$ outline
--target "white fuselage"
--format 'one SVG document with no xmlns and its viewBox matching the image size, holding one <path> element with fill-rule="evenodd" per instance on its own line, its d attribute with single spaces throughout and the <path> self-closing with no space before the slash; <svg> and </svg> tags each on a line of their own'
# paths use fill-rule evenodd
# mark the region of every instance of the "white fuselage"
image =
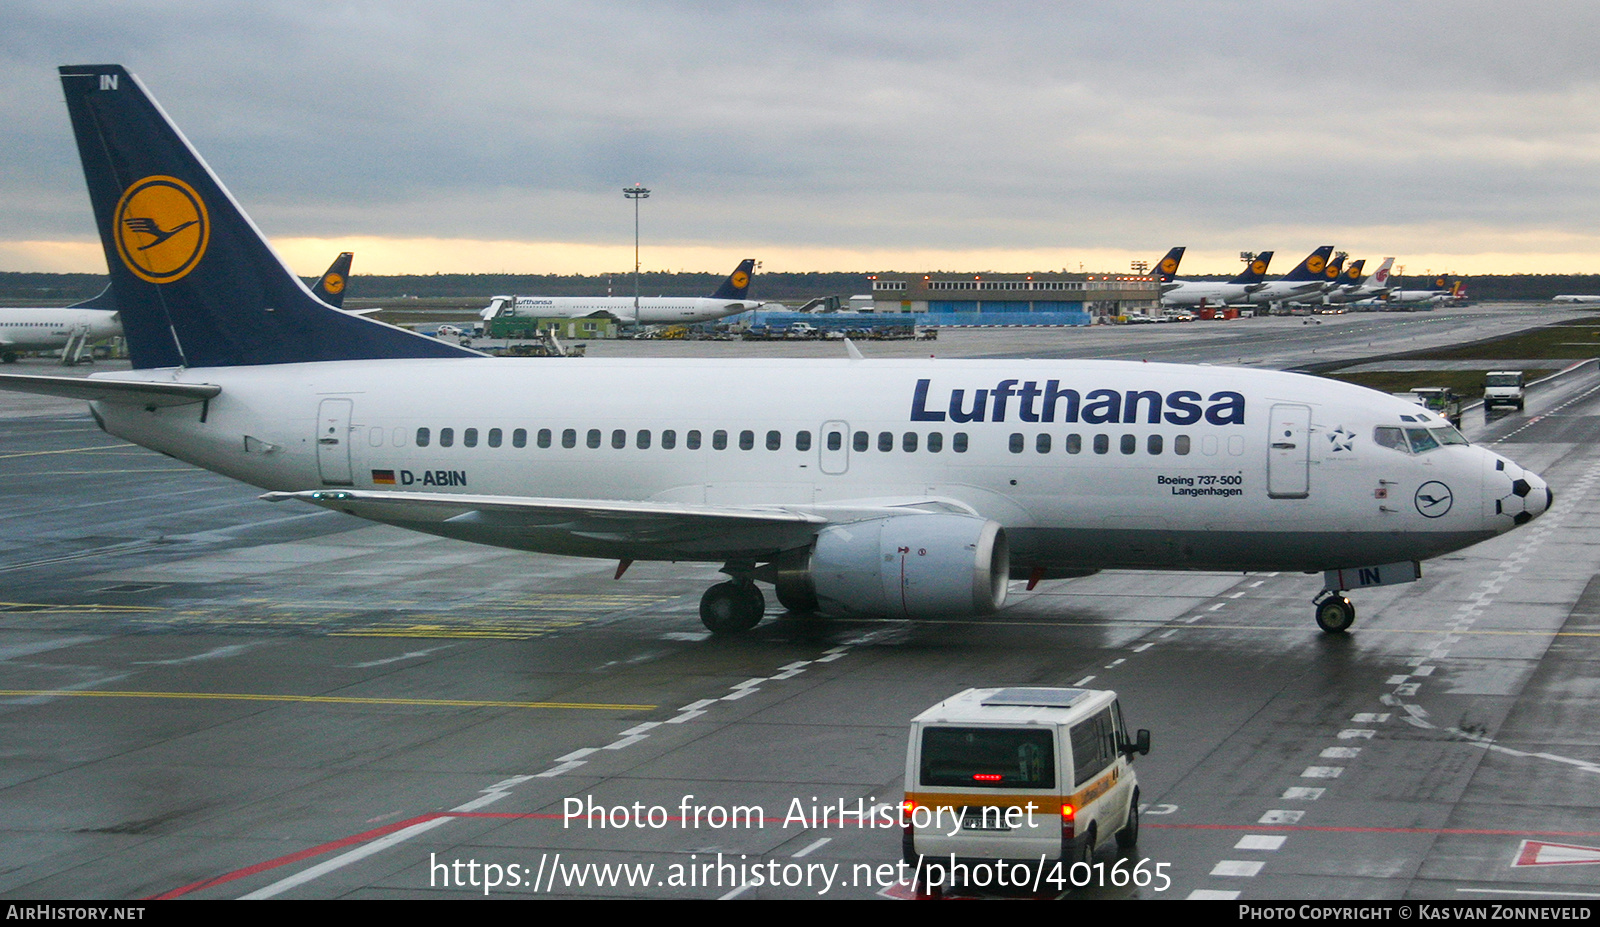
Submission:
<svg viewBox="0 0 1600 927">
<path fill-rule="evenodd" d="M 640 297 L 637 302 L 631 297 L 513 297 L 506 303 L 484 310 L 484 319 L 512 317 L 553 318 L 580 318 L 608 314 L 628 324 L 684 324 L 714 320 L 760 307 L 762 302 L 754 300 L 720 299 L 705 297 Z"/>
<path fill-rule="evenodd" d="M 1554 296 L 1551 301 L 1557 303 L 1580 304 L 1591 304 L 1600 303 L 1600 295 L 1580 295 L 1569 294 Z"/>
<path fill-rule="evenodd" d="M 1197 306 L 1214 306 L 1229 303 L 1242 302 L 1249 294 L 1251 285 L 1220 282 L 1196 281 L 1175 281 L 1176 285 L 1162 293 L 1160 299 L 1163 306 L 1168 307 Z"/>
<path fill-rule="evenodd" d="M 94 309 L 57 308 L 0 308 L 0 349 L 34 351 L 64 348 L 72 338 L 86 336 L 90 342 L 121 335 L 122 330 L 117 312 Z"/>
<path fill-rule="evenodd" d="M 1487 449 L 1457 443 L 1416 453 L 1376 443 L 1375 428 L 1442 429 L 1444 422 L 1387 395 L 1321 378 L 1265 371 L 1106 361 L 937 360 L 797 361 L 446 359 L 330 362 L 253 367 L 133 371 L 141 379 L 217 384 L 222 392 L 208 403 L 157 408 L 97 401 L 95 414 L 113 434 L 266 489 L 297 492 L 335 486 L 369 490 L 694 504 L 804 507 L 859 500 L 946 500 L 1000 523 L 1011 538 L 1013 572 L 1113 568 L 1318 570 L 1429 558 L 1512 528 L 1514 513 L 1499 506 L 1520 474 L 1537 490 L 1536 516 L 1548 502 L 1543 483 Z M 552 535 L 509 543 L 464 519 L 410 527 L 447 536 L 558 553 L 649 559 L 689 559 L 666 542 Z"/>
</svg>

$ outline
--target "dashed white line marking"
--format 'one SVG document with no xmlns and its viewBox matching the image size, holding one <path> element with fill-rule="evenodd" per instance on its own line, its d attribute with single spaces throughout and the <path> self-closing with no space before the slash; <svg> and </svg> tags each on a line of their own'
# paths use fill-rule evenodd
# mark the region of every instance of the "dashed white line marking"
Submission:
<svg viewBox="0 0 1600 927">
<path fill-rule="evenodd" d="M 1357 723 L 1386 723 L 1390 717 L 1390 713 L 1359 713 L 1352 716 L 1351 721 Z"/>
<path fill-rule="evenodd" d="M 1347 729 L 1339 732 L 1337 736 L 1340 740 L 1359 739 L 1372 739 L 1375 735 L 1376 731 L 1369 729 Z"/>
<path fill-rule="evenodd" d="M 825 837 L 817 840 L 794 854 L 792 858 L 801 858 L 806 856 L 830 842 L 834 838 Z"/>
<path fill-rule="evenodd" d="M 641 734 L 637 734 L 631 736 L 625 737 L 603 747 L 604 750 L 619 750 L 638 742 L 647 739 L 649 735 Z"/>
<path fill-rule="evenodd" d="M 1302 810 L 1280 810 L 1268 810 L 1257 822 L 1261 824 L 1297 824 L 1306 813 Z"/>
<path fill-rule="evenodd" d="M 1327 790 L 1319 787 L 1288 787 L 1281 797 L 1286 800 L 1297 800 L 1314 801 L 1320 799 Z"/>
<path fill-rule="evenodd" d="M 536 775 L 537 778 L 549 778 L 561 775 L 568 771 L 585 765 L 585 761 L 573 761 L 560 764 L 552 768 Z"/>
<path fill-rule="evenodd" d="M 1352 747 L 1331 747 L 1323 750 L 1319 753 L 1320 758 L 1329 759 L 1350 759 L 1359 756 L 1362 748 Z"/>
<path fill-rule="evenodd" d="M 1131 652 L 1136 653 L 1142 652 L 1154 646 L 1153 642 L 1146 642 L 1131 648 Z"/>
<path fill-rule="evenodd" d="M 1171 629 L 1158 636 L 1163 639 L 1169 638 L 1177 634 L 1179 629 Z"/>
<path fill-rule="evenodd" d="M 1072 687 L 1081 687 L 1096 678 L 1093 674 L 1082 678 L 1076 682 L 1072 683 Z"/>
<path fill-rule="evenodd" d="M 567 754 L 556 758 L 556 762 L 569 762 L 583 759 L 597 752 L 597 748 L 582 748 Z"/>
<path fill-rule="evenodd" d="M 667 724 L 681 724 L 707 714 L 702 710 L 693 710 L 691 711 L 685 711 L 665 722 Z"/>
<path fill-rule="evenodd" d="M 1337 778 L 1343 773 L 1343 767 L 1331 766 L 1312 766 L 1307 768 L 1301 775 L 1302 778 L 1324 778 L 1328 779 Z"/>
<path fill-rule="evenodd" d="M 1246 860 L 1222 860 L 1217 863 L 1209 874 L 1213 876 L 1254 878 L 1264 866 L 1263 861 Z"/>
<path fill-rule="evenodd" d="M 1186 900 L 1233 900 L 1238 898 L 1241 893 L 1237 891 L 1206 889 L 1196 889 L 1186 896 Z"/>
<path fill-rule="evenodd" d="M 421 822 L 393 833 L 243 896 L 239 900 L 258 900 L 270 898 L 359 860 L 375 854 L 453 820 L 445 816 Z"/>
<path fill-rule="evenodd" d="M 1286 836 L 1274 835 L 1245 835 L 1235 844 L 1234 849 L 1249 850 L 1272 851 L 1279 850 L 1286 840 Z"/>
</svg>

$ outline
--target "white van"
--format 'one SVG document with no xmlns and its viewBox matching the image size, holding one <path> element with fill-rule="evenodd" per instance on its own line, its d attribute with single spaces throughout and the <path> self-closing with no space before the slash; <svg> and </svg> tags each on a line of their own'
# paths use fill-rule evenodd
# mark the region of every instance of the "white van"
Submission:
<svg viewBox="0 0 1600 927">
<path fill-rule="evenodd" d="M 907 865 L 928 867 L 942 859 L 1089 862 L 1096 848 L 1113 837 L 1124 850 L 1137 843 L 1139 791 L 1132 756 L 1149 753 L 1150 731 L 1141 730 L 1130 740 L 1115 691 L 1022 687 L 968 689 L 931 707 L 912 719 L 906 765 L 903 850 Z"/>
</svg>

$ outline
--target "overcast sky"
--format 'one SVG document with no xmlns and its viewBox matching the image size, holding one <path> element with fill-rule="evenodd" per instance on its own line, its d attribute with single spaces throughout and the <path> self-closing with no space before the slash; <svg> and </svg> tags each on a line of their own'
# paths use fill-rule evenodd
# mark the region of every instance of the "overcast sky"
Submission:
<svg viewBox="0 0 1600 927">
<path fill-rule="evenodd" d="M 641 182 L 655 192 L 641 207 L 645 269 L 724 271 L 748 255 L 772 270 L 1118 270 L 1186 244 L 1186 272 L 1232 272 L 1241 250 L 1276 250 L 1278 273 L 1324 242 L 1370 260 L 1393 254 L 1412 273 L 1600 272 L 1600 2 L 1374 2 L 716 3 L 97 2 L 6 0 L 0 14 L 0 270 L 104 270 L 55 69 L 61 63 L 122 63 L 140 77 L 298 272 L 319 273 L 339 250 L 356 250 L 356 273 L 605 272 L 632 269 L 633 212 L 620 189 Z"/>
</svg>

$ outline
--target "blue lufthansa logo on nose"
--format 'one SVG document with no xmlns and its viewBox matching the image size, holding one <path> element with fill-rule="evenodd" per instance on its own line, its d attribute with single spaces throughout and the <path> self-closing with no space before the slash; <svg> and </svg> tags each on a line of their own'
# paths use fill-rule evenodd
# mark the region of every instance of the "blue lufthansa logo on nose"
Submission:
<svg viewBox="0 0 1600 927">
<path fill-rule="evenodd" d="M 1442 516 L 1450 510 L 1454 497 L 1448 486 L 1438 481 L 1428 481 L 1418 489 L 1414 498 L 1414 503 L 1419 513 L 1426 517 L 1435 518 Z"/>
</svg>

